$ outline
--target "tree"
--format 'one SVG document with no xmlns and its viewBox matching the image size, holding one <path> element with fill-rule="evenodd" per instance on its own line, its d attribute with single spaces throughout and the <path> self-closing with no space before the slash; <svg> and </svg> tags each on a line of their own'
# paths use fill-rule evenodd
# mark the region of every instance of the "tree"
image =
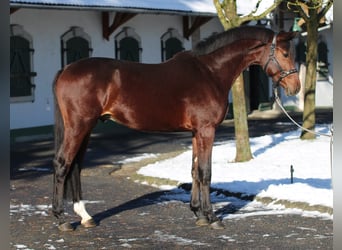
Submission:
<svg viewBox="0 0 342 250">
<path fill-rule="evenodd" d="M 234 124 L 235 130 L 236 150 L 236 154 L 235 161 L 238 162 L 248 161 L 248 160 L 252 159 L 252 155 L 250 147 L 247 117 L 245 94 L 244 87 L 244 83 L 242 73 L 236 80 L 232 86 L 233 106 Z M 247 15 L 243 16 L 239 16 L 237 12 L 237 7 L 236 0 L 213 0 L 215 6 L 217 11 L 218 17 L 225 30 L 237 27 L 249 21 L 258 20 L 264 18 L 279 5 L 282 0 L 275 0 L 273 4 L 268 7 L 265 11 L 258 15 L 254 15 L 257 13 L 259 7 L 262 0 L 258 0 L 255 8 L 252 12 Z"/>
<path fill-rule="evenodd" d="M 305 79 L 304 101 L 303 122 L 303 128 L 310 130 L 314 130 L 315 126 L 315 102 L 317 65 L 317 51 L 318 29 L 321 21 L 333 3 L 333 0 L 292 0 L 287 3 L 288 8 L 293 11 L 298 12 L 301 18 L 303 18 L 299 22 L 306 25 L 307 35 L 306 64 L 307 67 Z M 307 132 L 306 130 L 302 130 L 300 138 L 303 139 L 315 139 L 315 134 Z"/>
</svg>

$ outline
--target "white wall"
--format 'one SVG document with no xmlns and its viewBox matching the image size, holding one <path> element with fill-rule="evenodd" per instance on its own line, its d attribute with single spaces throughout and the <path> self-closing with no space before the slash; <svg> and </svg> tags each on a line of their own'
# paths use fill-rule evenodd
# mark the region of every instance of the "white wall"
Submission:
<svg viewBox="0 0 342 250">
<path fill-rule="evenodd" d="M 121 31 L 122 27 L 128 26 L 134 28 L 135 32 L 140 35 L 143 49 L 142 54 L 142 62 L 147 63 L 159 63 L 161 59 L 160 37 L 170 28 L 175 28 L 182 36 L 183 28 L 182 16 L 173 15 L 163 15 L 141 14 L 136 16 L 120 27 L 111 35 L 109 41 L 102 38 L 102 19 L 101 12 L 95 11 L 59 10 L 27 9 L 22 8 L 10 15 L 10 24 L 20 24 L 25 31 L 32 35 L 34 52 L 33 59 L 33 70 L 38 74 L 34 79 L 34 84 L 36 85 L 34 102 L 17 103 L 10 103 L 10 128 L 14 129 L 48 125 L 52 125 L 54 121 L 53 114 L 53 105 L 52 82 L 56 73 L 61 67 L 60 36 L 74 26 L 80 26 L 91 38 L 93 52 L 92 56 L 107 57 L 115 57 L 114 37 Z M 332 83 L 328 84 L 318 84 L 317 91 L 317 102 L 318 106 L 328 106 L 332 107 Z M 222 26 L 217 18 L 214 18 L 200 28 L 200 39 L 206 38 L 214 32 L 219 32 L 223 31 Z M 284 97 L 283 101 L 285 105 L 298 105 L 298 96 L 288 98 Z M 331 64 L 329 69 L 332 75 L 333 50 L 332 46 L 329 46 L 329 59 Z M 184 47 L 187 51 L 192 48 L 192 43 L 191 39 L 184 39 Z M 327 30 L 322 32 L 324 34 L 331 32 L 327 37 L 328 44 L 332 45 L 332 32 Z M 110 23 L 112 22 L 114 14 L 110 14 Z"/>
<path fill-rule="evenodd" d="M 206 38 L 210 36 L 214 33 L 224 32 L 222 31 L 224 31 L 223 27 L 218 18 L 213 18 L 208 22 L 202 26 L 201 25 L 200 31 L 201 39 L 202 39 Z"/>
<path fill-rule="evenodd" d="M 32 35 L 34 52 L 33 59 L 33 69 L 38 75 L 33 79 L 36 85 L 34 102 L 14 103 L 10 103 L 10 128 L 13 129 L 49 125 L 53 124 L 53 105 L 52 82 L 56 73 L 61 67 L 60 36 L 74 26 L 80 26 L 91 38 L 93 51 L 92 57 L 115 57 L 115 50 L 114 39 L 115 35 L 121 31 L 122 27 L 127 26 L 134 28 L 135 32 L 140 35 L 143 49 L 142 54 L 142 62 L 149 63 L 157 63 L 161 62 L 161 58 L 160 37 L 170 28 L 175 28 L 182 36 L 183 28 L 182 17 L 174 15 L 148 15 L 142 14 L 136 16 L 120 27 L 111 35 L 109 41 L 102 38 L 102 21 L 101 12 L 95 11 L 59 10 L 27 9 L 21 9 L 10 16 L 10 24 L 20 24 L 25 31 Z M 185 49 L 191 49 L 191 40 L 184 39 L 184 45 Z M 211 29 L 215 26 L 215 22 L 210 22 L 206 25 Z M 110 23 L 112 22 L 114 14 L 110 15 Z M 213 32 L 202 32 L 206 35 L 210 35 Z"/>
<path fill-rule="evenodd" d="M 333 36 L 332 28 L 330 29 L 325 29 L 319 32 L 319 34 L 323 36 L 328 46 L 328 61 L 329 65 L 328 67 L 329 71 L 329 79 L 326 81 L 317 81 L 316 86 L 316 106 L 319 107 L 333 107 L 333 55 L 334 51 L 333 50 L 333 46 L 329 46 L 333 44 L 332 40 Z"/>
</svg>

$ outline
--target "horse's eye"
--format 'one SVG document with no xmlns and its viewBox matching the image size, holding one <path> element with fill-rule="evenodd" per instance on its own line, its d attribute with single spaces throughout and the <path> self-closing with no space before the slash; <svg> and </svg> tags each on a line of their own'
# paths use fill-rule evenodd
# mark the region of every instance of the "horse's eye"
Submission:
<svg viewBox="0 0 342 250">
<path fill-rule="evenodd" d="M 286 59 L 287 57 L 288 59 L 289 55 L 288 53 L 284 53 L 283 55 Z"/>
</svg>

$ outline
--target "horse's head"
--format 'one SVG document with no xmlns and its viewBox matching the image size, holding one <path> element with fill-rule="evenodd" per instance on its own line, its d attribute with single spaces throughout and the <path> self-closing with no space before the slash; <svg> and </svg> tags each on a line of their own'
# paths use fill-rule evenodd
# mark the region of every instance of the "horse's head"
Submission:
<svg viewBox="0 0 342 250">
<path fill-rule="evenodd" d="M 283 87 L 287 95 L 294 95 L 298 93 L 300 89 L 300 82 L 298 72 L 295 67 L 294 62 L 290 48 L 290 41 L 296 36 L 297 32 L 281 32 L 274 36 L 272 41 L 267 47 L 267 49 L 262 60 L 262 64 L 266 73 L 271 77 L 274 83 L 274 87 L 281 86 Z"/>
</svg>

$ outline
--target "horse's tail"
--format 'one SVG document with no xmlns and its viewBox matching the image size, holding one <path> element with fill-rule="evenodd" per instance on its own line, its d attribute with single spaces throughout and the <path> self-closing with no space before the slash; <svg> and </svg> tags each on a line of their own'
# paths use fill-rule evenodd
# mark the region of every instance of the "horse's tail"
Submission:
<svg viewBox="0 0 342 250">
<path fill-rule="evenodd" d="M 63 142 L 64 128 L 63 120 L 59 106 L 58 101 L 56 97 L 56 84 L 59 77 L 62 71 L 63 70 L 59 70 L 56 75 L 53 82 L 53 86 L 54 104 L 54 116 L 55 120 L 54 129 L 54 142 L 55 154 L 56 156 L 62 143 Z"/>
<path fill-rule="evenodd" d="M 72 162 L 68 173 L 65 179 L 63 196 L 66 199 L 77 201 L 81 199 L 80 171 L 81 169 L 79 153 L 78 153 L 75 158 Z M 54 133 L 54 137 L 55 157 L 63 157 L 63 151 L 60 150 L 64 137 L 64 123 L 59 104 L 57 99 L 56 92 L 56 85 L 59 77 L 63 70 L 59 70 L 56 75 L 53 83 L 54 103 L 54 116 L 55 120 Z M 57 160 L 59 159 L 54 159 Z"/>
<path fill-rule="evenodd" d="M 59 77 L 63 70 L 59 70 L 56 75 L 53 82 L 53 86 L 54 104 L 54 139 L 55 161 L 58 161 L 57 157 L 63 157 L 63 155 L 59 155 L 63 153 L 60 149 L 61 146 L 63 142 L 64 134 L 64 125 L 63 118 L 61 112 L 56 94 L 56 85 Z M 68 199 L 70 195 L 68 189 L 69 189 L 69 185 L 67 183 L 68 181 L 66 177 L 66 181 L 64 187 L 64 195 L 63 193 L 64 198 L 68 197 Z"/>
</svg>

